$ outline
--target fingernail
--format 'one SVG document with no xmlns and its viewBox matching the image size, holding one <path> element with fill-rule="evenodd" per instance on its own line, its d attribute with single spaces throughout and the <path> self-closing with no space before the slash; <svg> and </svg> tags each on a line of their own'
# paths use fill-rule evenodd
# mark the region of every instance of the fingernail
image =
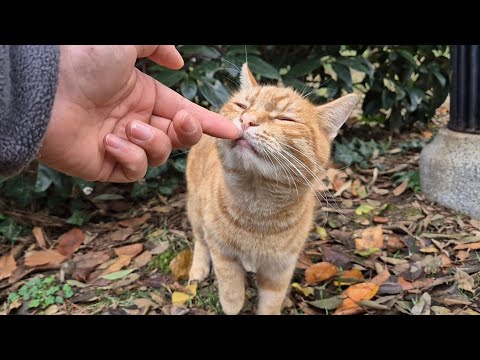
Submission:
<svg viewBox="0 0 480 360">
<path fill-rule="evenodd" d="M 192 133 L 196 131 L 197 130 L 197 126 L 194 120 L 190 114 L 186 114 L 183 119 L 181 125 L 181 129 L 186 132 L 188 133 Z"/>
<path fill-rule="evenodd" d="M 106 142 L 108 146 L 113 148 L 116 149 L 120 149 L 126 145 L 127 141 L 117 136 L 112 134 L 108 134 L 106 137 Z"/>
<path fill-rule="evenodd" d="M 139 121 L 134 121 L 131 127 L 131 132 L 132 136 L 139 140 L 144 141 L 146 141 L 150 139 L 153 135 L 153 133 L 149 127 L 149 126 Z"/>
</svg>

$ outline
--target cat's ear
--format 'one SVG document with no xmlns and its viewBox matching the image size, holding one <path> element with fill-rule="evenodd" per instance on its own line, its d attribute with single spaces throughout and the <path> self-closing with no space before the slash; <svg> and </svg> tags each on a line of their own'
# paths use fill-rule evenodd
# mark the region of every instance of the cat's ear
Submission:
<svg viewBox="0 0 480 360">
<path fill-rule="evenodd" d="M 258 85 L 254 77 L 249 68 L 247 63 L 244 63 L 241 70 L 240 79 L 241 83 L 240 85 L 242 89 L 249 89 Z"/>
<path fill-rule="evenodd" d="M 349 94 L 326 104 L 316 107 L 319 111 L 321 120 L 325 125 L 328 137 L 331 141 L 337 136 L 338 132 L 341 127 L 349 117 L 355 106 L 357 101 L 357 96 L 353 94 Z"/>
</svg>

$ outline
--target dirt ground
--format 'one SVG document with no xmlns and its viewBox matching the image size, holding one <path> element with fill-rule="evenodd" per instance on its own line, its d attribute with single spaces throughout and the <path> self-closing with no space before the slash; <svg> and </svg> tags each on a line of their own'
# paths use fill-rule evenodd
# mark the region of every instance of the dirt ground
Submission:
<svg viewBox="0 0 480 360">
<path fill-rule="evenodd" d="M 334 164 L 324 179 L 325 191 L 319 191 L 319 202 L 309 238 L 299 260 L 283 310 L 283 314 L 452 314 L 479 315 L 480 303 L 478 297 L 480 278 L 480 222 L 430 202 L 418 189 L 418 162 L 421 146 L 431 138 L 434 129 L 425 129 L 390 137 L 382 129 L 369 132 L 350 130 L 367 143 L 373 138 L 388 143 L 386 150 L 376 149 L 363 167 L 358 164 L 345 168 Z M 135 206 L 126 200 L 109 200 L 99 211 L 110 221 L 92 222 L 77 229 L 57 218 L 11 209 L 9 214 L 31 225 L 33 232 L 13 244 L 0 244 L 0 314 L 167 314 L 184 315 L 221 314 L 214 275 L 201 284 L 187 286 L 186 279 L 191 260 L 192 233 L 185 215 L 185 193 L 181 192 L 169 197 L 157 196 Z M 250 273 L 243 314 L 253 314 L 256 302 L 255 275 Z M 442 106 L 437 113 L 433 125 L 444 126 L 449 107 Z"/>
</svg>

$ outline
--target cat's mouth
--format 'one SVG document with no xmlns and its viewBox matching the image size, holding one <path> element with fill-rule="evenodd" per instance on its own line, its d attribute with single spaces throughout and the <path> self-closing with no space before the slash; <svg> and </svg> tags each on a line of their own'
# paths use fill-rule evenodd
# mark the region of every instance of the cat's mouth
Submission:
<svg viewBox="0 0 480 360">
<path fill-rule="evenodd" d="M 234 142 L 234 147 L 238 147 L 239 148 L 247 150 L 245 151 L 250 151 L 256 154 L 258 154 L 257 153 L 248 140 L 242 136 L 243 137 L 237 138 Z"/>
</svg>

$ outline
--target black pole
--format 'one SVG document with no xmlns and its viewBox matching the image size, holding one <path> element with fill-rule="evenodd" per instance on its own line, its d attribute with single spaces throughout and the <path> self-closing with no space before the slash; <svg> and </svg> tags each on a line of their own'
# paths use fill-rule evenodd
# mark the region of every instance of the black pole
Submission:
<svg viewBox="0 0 480 360">
<path fill-rule="evenodd" d="M 451 47 L 452 53 L 451 62 L 452 66 L 450 102 L 451 106 L 450 113 L 450 120 L 448 126 L 449 129 L 458 132 L 480 134 L 480 45 L 455 45 Z"/>
</svg>

